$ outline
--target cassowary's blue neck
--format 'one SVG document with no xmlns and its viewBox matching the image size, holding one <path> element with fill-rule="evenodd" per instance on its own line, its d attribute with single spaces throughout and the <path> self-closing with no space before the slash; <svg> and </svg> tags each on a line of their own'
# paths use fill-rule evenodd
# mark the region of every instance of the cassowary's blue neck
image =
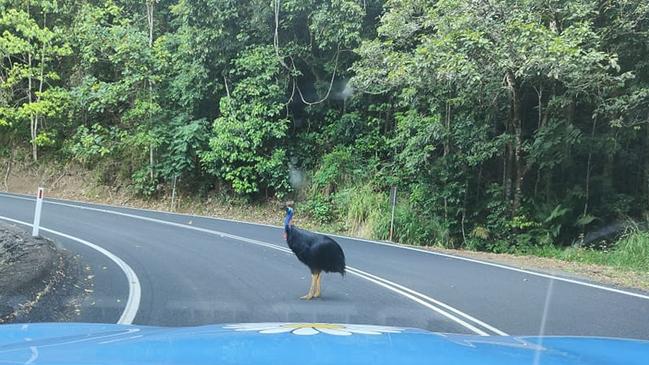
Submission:
<svg viewBox="0 0 649 365">
<path fill-rule="evenodd" d="M 290 224 L 294 213 L 292 208 L 288 207 L 286 210 L 286 216 L 284 222 L 284 228 L 286 233 L 288 234 L 290 230 Z"/>
</svg>

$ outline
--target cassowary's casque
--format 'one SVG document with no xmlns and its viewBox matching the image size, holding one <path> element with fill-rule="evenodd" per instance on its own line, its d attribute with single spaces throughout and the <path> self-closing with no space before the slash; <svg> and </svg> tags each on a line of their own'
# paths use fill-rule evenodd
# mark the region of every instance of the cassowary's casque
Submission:
<svg viewBox="0 0 649 365">
<path fill-rule="evenodd" d="M 292 207 L 289 204 L 286 208 L 286 216 L 284 222 L 285 235 L 287 243 L 290 248 L 301 262 L 308 266 L 312 274 L 311 285 L 308 293 L 300 299 L 308 300 L 319 297 L 321 288 L 320 284 L 321 272 L 337 272 L 344 276 L 345 270 L 345 257 L 342 249 L 337 242 L 327 236 L 299 229 L 292 225 L 291 222 L 294 212 Z"/>
</svg>

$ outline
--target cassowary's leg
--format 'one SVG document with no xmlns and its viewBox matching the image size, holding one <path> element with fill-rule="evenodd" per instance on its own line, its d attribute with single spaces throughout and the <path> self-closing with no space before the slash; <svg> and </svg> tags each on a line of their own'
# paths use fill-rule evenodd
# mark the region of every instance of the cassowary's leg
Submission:
<svg viewBox="0 0 649 365">
<path fill-rule="evenodd" d="M 302 296 L 301 299 L 309 300 L 313 298 L 314 294 L 315 285 L 316 281 L 316 273 L 312 273 L 311 284 L 309 291 L 306 295 Z"/>
<path fill-rule="evenodd" d="M 315 288 L 313 297 L 317 298 L 320 297 L 320 293 L 321 285 L 320 287 L 321 281 L 321 272 L 318 272 L 317 275 L 315 284 Z"/>
</svg>

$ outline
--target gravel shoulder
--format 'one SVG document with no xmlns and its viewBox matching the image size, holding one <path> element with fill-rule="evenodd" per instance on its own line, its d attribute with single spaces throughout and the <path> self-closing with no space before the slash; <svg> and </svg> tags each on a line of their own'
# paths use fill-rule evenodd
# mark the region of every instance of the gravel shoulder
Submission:
<svg viewBox="0 0 649 365">
<path fill-rule="evenodd" d="M 418 248 L 436 252 L 476 259 L 539 272 L 577 279 L 595 282 L 622 288 L 637 289 L 645 292 L 649 292 L 649 273 L 622 270 L 607 266 L 566 261 L 557 259 L 543 257 L 507 254 L 500 254 L 461 250 L 457 250 L 434 247 L 425 247 L 415 246 Z"/>
<path fill-rule="evenodd" d="M 72 321 L 80 314 L 80 305 L 91 285 L 86 271 L 79 262 L 78 258 L 46 238 L 34 238 L 22 228 L 15 225 L 0 222 L 0 323 L 41 322 Z"/>
</svg>

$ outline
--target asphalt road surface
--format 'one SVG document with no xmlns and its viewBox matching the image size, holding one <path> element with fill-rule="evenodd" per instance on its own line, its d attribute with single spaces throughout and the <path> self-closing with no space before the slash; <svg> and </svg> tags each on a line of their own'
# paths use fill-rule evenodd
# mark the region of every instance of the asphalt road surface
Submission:
<svg viewBox="0 0 649 365">
<path fill-rule="evenodd" d="M 336 274 L 324 275 L 322 281 L 322 298 L 310 301 L 297 299 L 307 292 L 311 274 L 288 250 L 279 227 L 184 215 L 49 199 L 43 204 L 42 235 L 52 238 L 81 257 L 94 273 L 94 290 L 84 304 L 78 321 L 173 326 L 250 322 L 326 322 L 385 325 L 422 328 L 439 332 L 472 333 L 483 335 L 580 335 L 622 337 L 649 339 L 649 294 L 631 290 L 603 286 L 579 279 L 537 273 L 494 264 L 367 241 L 335 236 L 347 256 L 348 273 L 344 278 Z M 35 201 L 31 197 L 2 193 L 0 197 L 0 219 L 16 223 L 33 223 Z"/>
</svg>

